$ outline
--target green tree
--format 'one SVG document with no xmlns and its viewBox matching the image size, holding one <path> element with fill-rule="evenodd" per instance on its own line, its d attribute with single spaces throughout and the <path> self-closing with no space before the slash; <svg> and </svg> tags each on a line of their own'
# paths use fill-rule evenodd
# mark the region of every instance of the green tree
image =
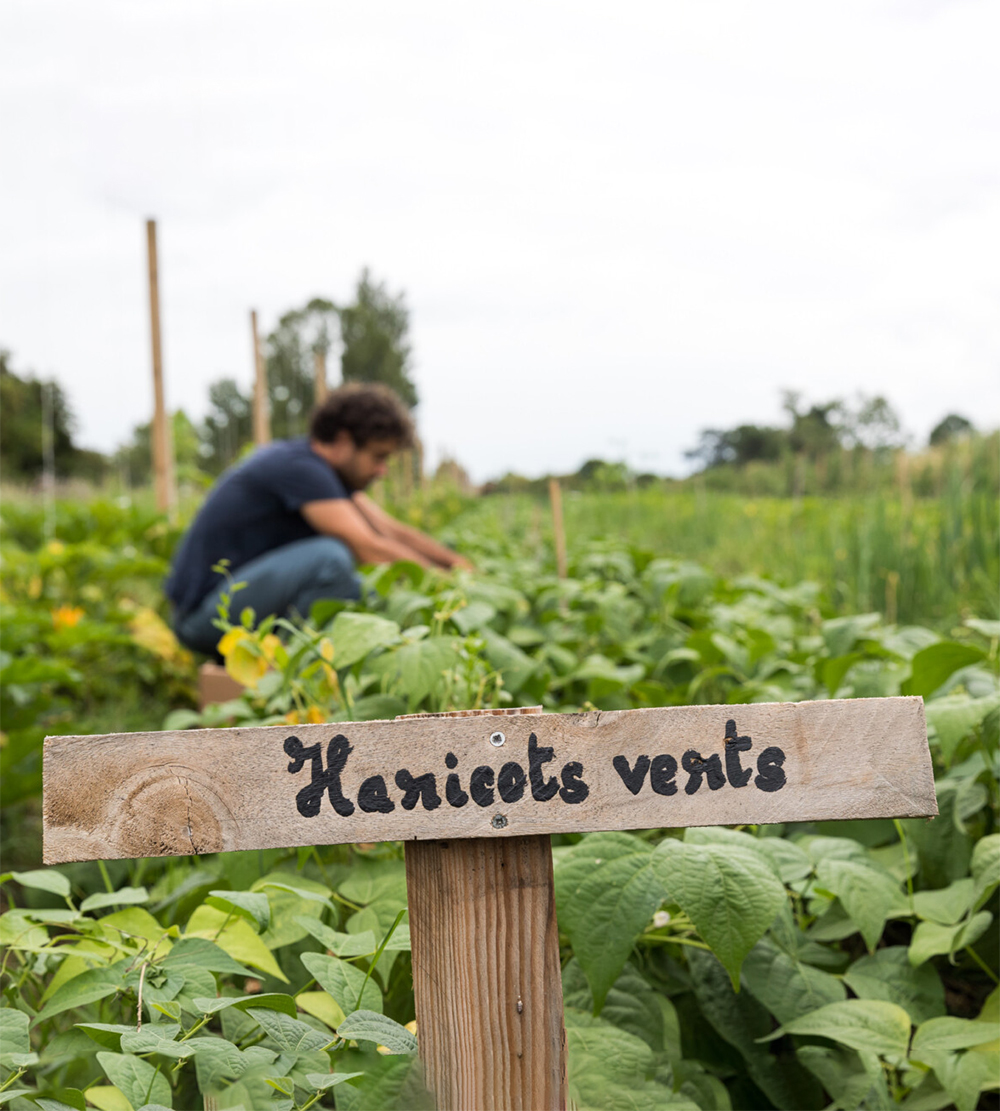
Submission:
<svg viewBox="0 0 1000 1111">
<path fill-rule="evenodd" d="M 304 434 L 315 397 L 315 353 L 327 354 L 340 330 L 337 307 L 330 301 L 322 298 L 314 298 L 303 308 L 285 313 L 266 341 L 266 363 L 272 435 L 278 439 Z"/>
<path fill-rule="evenodd" d="M 0 349 L 0 467 L 5 478 L 17 481 L 33 480 L 43 472 L 43 425 L 46 418 L 46 409 L 50 406 L 55 471 L 60 477 L 75 476 L 97 479 L 103 472 L 106 461 L 99 453 L 80 449 L 72 441 L 75 419 L 61 385 L 52 380 L 44 382 L 31 374 L 19 375 L 12 370 L 10 352 Z"/>
<path fill-rule="evenodd" d="M 410 376 L 410 347 L 408 341 L 409 314 L 403 293 L 394 296 L 389 293 L 384 283 L 376 282 L 366 267 L 359 278 L 354 303 L 339 310 L 344 347 L 341 360 L 343 381 L 380 382 L 392 388 L 408 407 L 414 407 L 418 400 L 416 388 Z"/>
<path fill-rule="evenodd" d="M 226 378 L 213 383 L 209 388 L 210 409 L 200 429 L 200 446 L 199 451 L 202 468 L 211 474 L 219 474 L 233 463 L 252 439 L 252 405 L 250 397 L 242 392 L 234 379 Z"/>
<path fill-rule="evenodd" d="M 974 433 L 975 429 L 971 422 L 963 416 L 952 413 L 947 416 L 937 424 L 930 434 L 929 442 L 930 446 L 937 446 L 948 442 L 954 439 L 969 437 Z"/>
</svg>

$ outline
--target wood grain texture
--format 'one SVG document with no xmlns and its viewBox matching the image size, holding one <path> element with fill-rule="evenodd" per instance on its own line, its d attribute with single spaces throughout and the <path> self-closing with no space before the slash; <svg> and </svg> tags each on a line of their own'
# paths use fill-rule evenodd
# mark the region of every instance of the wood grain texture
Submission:
<svg viewBox="0 0 1000 1111">
<path fill-rule="evenodd" d="M 559 955 L 549 836 L 543 835 L 489 841 L 485 839 L 409 842 L 405 850 L 417 1024 L 426 1081 L 442 1111 L 528 1109 L 560 1111 L 565 1107 L 565 1047 Z"/>
<path fill-rule="evenodd" d="M 788 703 L 683 707 L 503 718 L 447 717 L 410 720 L 47 738 L 44 751 L 44 858 L 46 863 L 333 843 L 485 837 L 491 839 L 557 832 L 934 815 L 937 810 L 922 702 L 918 697 Z M 517 768 L 530 772 L 530 749 L 552 748 L 552 760 L 536 770 L 540 799 L 529 784 L 517 799 Z M 331 748 L 349 749 L 339 780 L 342 795 L 311 781 L 316 773 L 328 778 Z M 374 776 L 382 776 L 386 800 L 365 812 L 358 790 Z M 760 771 L 769 749 L 782 753 L 780 789 Z M 403 784 L 432 775 L 431 792 L 406 791 Z M 493 784 L 475 796 L 471 779 L 476 768 Z M 499 727 L 506 735 L 502 748 L 490 745 L 490 734 Z M 615 765 L 623 761 L 629 770 L 634 794 Z M 448 796 L 448 776 L 456 775 L 460 794 Z M 667 783 L 663 764 L 675 761 L 677 774 Z M 289 747 L 301 754 L 311 749 L 317 758 L 290 759 Z M 684 770 L 697 755 L 703 775 Z M 637 784 L 643 756 L 653 765 Z M 747 742 L 733 766 L 728 751 Z M 316 808 L 299 809 L 311 792 Z M 506 773 L 507 801 L 499 795 Z"/>
</svg>

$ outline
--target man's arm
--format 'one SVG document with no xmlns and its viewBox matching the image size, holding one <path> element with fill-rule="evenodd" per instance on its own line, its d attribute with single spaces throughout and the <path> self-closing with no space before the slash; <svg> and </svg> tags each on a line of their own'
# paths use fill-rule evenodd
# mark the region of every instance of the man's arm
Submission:
<svg viewBox="0 0 1000 1111">
<path fill-rule="evenodd" d="M 470 561 L 439 543 L 422 531 L 398 521 L 379 506 L 373 500 L 363 493 L 356 493 L 353 499 L 361 512 L 378 533 L 417 552 L 427 560 L 436 565 L 445 568 L 458 568 L 472 570 L 473 566 Z"/>
<path fill-rule="evenodd" d="M 342 540 L 350 549 L 359 563 L 384 563 L 399 560 L 412 560 L 424 566 L 432 566 L 437 562 L 401 540 L 377 530 L 361 511 L 352 498 L 336 498 L 305 503 L 299 509 L 305 519 L 317 532 Z"/>
</svg>

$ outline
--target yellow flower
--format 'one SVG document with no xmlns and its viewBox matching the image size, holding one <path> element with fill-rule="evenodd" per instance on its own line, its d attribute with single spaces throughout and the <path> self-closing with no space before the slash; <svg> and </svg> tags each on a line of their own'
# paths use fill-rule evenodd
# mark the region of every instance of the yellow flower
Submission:
<svg viewBox="0 0 1000 1111">
<path fill-rule="evenodd" d="M 321 708 L 315 705 L 310 705 L 306 713 L 306 722 L 316 724 L 325 722 L 325 715 Z"/>
<path fill-rule="evenodd" d="M 239 627 L 234 627 L 224 634 L 217 646 L 218 652 L 224 657 L 228 657 L 235 647 L 246 635 L 245 630 Z"/>
<path fill-rule="evenodd" d="M 333 643 L 328 638 L 324 637 L 320 642 L 319 647 L 319 653 L 323 660 L 329 663 L 333 661 L 335 652 Z"/>
<path fill-rule="evenodd" d="M 284 648 L 279 638 L 273 634 L 267 634 L 262 639 L 260 643 L 261 650 L 265 658 L 269 664 L 281 663 L 280 657 L 277 657 L 278 650 Z"/>
<path fill-rule="evenodd" d="M 57 540 L 52 540 L 47 545 L 48 552 L 54 555 L 61 555 L 65 550 L 65 545 L 61 542 Z"/>
<path fill-rule="evenodd" d="M 76 607 L 63 605 L 51 611 L 51 614 L 55 628 L 58 630 L 75 627 L 84 615 L 84 610 L 80 607 Z"/>
</svg>

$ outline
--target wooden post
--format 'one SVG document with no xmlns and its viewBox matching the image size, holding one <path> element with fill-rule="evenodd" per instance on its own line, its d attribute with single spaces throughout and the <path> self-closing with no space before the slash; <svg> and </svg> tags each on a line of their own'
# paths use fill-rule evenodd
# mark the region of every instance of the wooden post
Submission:
<svg viewBox="0 0 1000 1111">
<path fill-rule="evenodd" d="M 409 841 L 406 845 L 406 867 L 416 1013 L 426 1082 L 441 1111 L 563 1111 L 566 1105 L 566 1050 L 550 836 L 544 834 L 512 838 Z M 438 717 L 496 715 L 497 710 L 426 716 Z M 483 723 L 483 748 L 490 754 L 490 725 Z M 539 708 L 499 711 L 506 714 L 541 713 Z"/>
<path fill-rule="evenodd" d="M 549 484 L 549 491 L 552 510 L 557 572 L 559 578 L 567 578 L 567 571 L 566 544 L 562 510 L 561 489 L 558 479 L 550 477 Z"/>
<path fill-rule="evenodd" d="M 271 441 L 266 371 L 265 364 L 260 347 L 256 310 L 251 310 L 252 337 L 255 373 L 253 401 L 253 420 L 254 440 L 257 445 L 267 444 Z"/>
<path fill-rule="evenodd" d="M 317 406 L 322 404 L 328 394 L 326 363 L 326 352 L 322 349 L 315 349 L 314 354 L 314 365 L 315 387 L 314 399 Z"/>
<path fill-rule="evenodd" d="M 164 399 L 161 334 L 158 281 L 158 264 L 156 230 L 156 220 L 148 219 L 146 223 L 150 308 L 154 403 L 151 442 L 155 492 L 157 508 L 162 512 L 172 513 L 176 504 L 172 441 Z"/>
</svg>

